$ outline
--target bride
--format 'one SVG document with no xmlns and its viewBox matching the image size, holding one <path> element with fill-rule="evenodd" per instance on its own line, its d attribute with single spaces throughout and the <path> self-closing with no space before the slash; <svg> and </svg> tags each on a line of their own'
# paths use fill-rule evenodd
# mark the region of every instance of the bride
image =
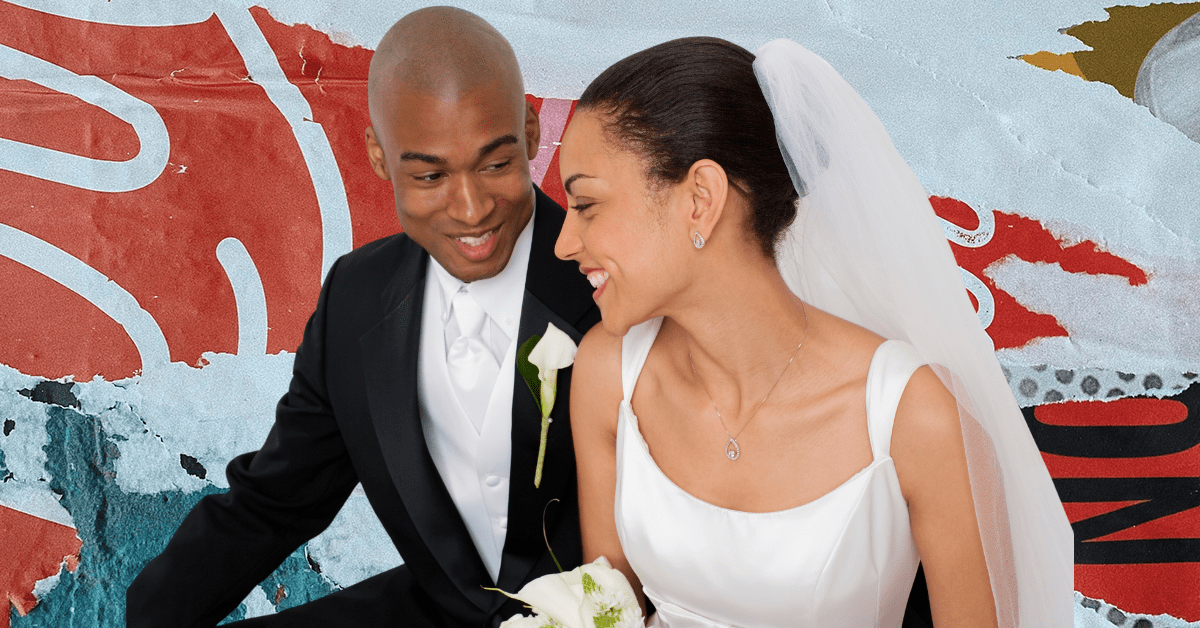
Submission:
<svg viewBox="0 0 1200 628">
<path fill-rule="evenodd" d="M 658 610 L 653 622 L 673 628 L 744 626 L 900 626 L 919 560 L 924 567 L 935 626 L 1068 626 L 1072 620 L 1072 536 L 1052 484 L 968 299 L 955 262 L 925 194 L 869 108 L 827 63 L 797 44 L 779 39 L 752 53 L 721 39 L 687 37 L 624 58 L 589 85 L 561 142 L 560 167 L 571 208 L 556 246 L 558 257 L 575 261 L 593 284 L 604 322 L 584 337 L 575 361 L 571 404 L 585 560 L 605 555 Z"/>
</svg>

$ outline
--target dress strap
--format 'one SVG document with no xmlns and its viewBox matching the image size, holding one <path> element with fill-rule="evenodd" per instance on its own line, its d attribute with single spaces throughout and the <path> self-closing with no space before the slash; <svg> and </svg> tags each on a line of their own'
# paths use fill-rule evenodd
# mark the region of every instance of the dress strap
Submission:
<svg viewBox="0 0 1200 628">
<path fill-rule="evenodd" d="M 866 409 L 870 442 L 874 459 L 879 460 L 890 456 L 890 443 L 896 410 L 901 397 L 913 372 L 925 364 L 912 345 L 904 341 L 888 340 L 879 346 L 875 352 L 870 365 L 867 378 Z"/>
<path fill-rule="evenodd" d="M 663 317 L 657 317 L 630 328 L 622 339 L 622 380 L 623 398 L 627 401 L 631 401 L 633 392 L 638 378 L 661 325 Z"/>
</svg>

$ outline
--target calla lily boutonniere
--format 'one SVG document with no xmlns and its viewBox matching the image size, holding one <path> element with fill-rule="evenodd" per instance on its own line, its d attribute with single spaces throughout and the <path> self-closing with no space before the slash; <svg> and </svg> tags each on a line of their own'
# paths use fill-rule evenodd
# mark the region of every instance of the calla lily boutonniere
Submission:
<svg viewBox="0 0 1200 628">
<path fill-rule="evenodd" d="M 556 397 L 558 370 L 572 365 L 578 347 L 566 334 L 550 323 L 544 335 L 531 337 L 519 348 L 517 356 L 517 367 L 530 389 L 541 412 L 541 429 L 539 450 L 534 479 L 535 487 L 539 487 L 541 479 L 551 413 Z"/>
</svg>

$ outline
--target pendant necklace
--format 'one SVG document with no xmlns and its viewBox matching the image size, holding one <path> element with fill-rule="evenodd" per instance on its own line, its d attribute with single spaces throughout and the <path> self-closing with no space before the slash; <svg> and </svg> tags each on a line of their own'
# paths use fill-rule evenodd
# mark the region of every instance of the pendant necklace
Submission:
<svg viewBox="0 0 1200 628">
<path fill-rule="evenodd" d="M 695 368 L 690 349 L 688 351 L 689 363 L 694 374 L 701 384 L 707 395 L 721 425 L 729 438 L 725 447 L 725 456 L 731 461 L 736 461 L 740 456 L 740 449 L 737 438 L 747 427 L 782 378 L 787 369 L 793 361 L 806 339 L 809 327 L 809 323 L 805 306 L 801 300 L 802 310 L 804 314 L 805 322 L 804 335 L 777 378 L 764 397 L 755 408 L 750 417 L 737 434 L 731 434 L 724 423 L 723 418 L 704 382 L 699 376 Z"/>
</svg>

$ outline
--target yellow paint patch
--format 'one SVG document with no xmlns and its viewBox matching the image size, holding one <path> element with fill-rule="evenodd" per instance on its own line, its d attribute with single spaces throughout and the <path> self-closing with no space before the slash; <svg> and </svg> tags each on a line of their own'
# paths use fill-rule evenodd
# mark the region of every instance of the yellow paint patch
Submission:
<svg viewBox="0 0 1200 628">
<path fill-rule="evenodd" d="M 1132 99 L 1139 69 L 1150 50 L 1165 34 L 1186 19 L 1200 11 L 1200 2 L 1187 3 L 1159 3 L 1142 7 L 1128 6 L 1114 6 L 1106 9 L 1108 16 L 1107 20 L 1086 22 L 1068 28 L 1065 32 L 1087 45 L 1092 49 L 1061 55 L 1043 51 L 1021 56 L 1022 60 L 1047 70 L 1060 70 L 1086 79 L 1111 85 L 1123 95 Z"/>
<path fill-rule="evenodd" d="M 1075 59 L 1073 53 L 1057 54 L 1045 51 L 1041 51 L 1036 53 L 1019 56 L 1020 59 L 1040 68 L 1052 71 L 1062 71 L 1085 79 L 1087 78 L 1083 73 Z"/>
</svg>

